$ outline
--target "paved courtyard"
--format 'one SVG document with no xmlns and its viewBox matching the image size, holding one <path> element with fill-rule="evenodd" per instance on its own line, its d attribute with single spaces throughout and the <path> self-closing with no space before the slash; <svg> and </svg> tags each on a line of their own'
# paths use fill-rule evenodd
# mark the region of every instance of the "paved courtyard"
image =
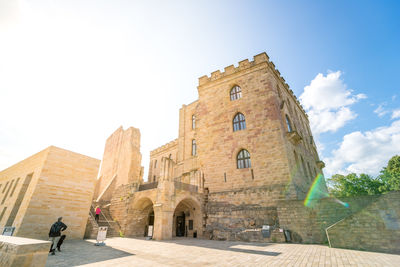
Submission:
<svg viewBox="0 0 400 267">
<path fill-rule="evenodd" d="M 400 266 L 400 255 L 369 252 L 341 249 L 331 249 L 327 246 L 317 245 L 288 244 L 256 243 L 217 241 L 184 238 L 167 241 L 153 241 L 141 239 L 125 238 L 111 238 L 106 241 L 107 245 L 102 247 L 94 246 L 95 240 L 86 240 L 66 241 L 62 248 L 62 252 L 57 252 L 55 256 L 49 255 L 46 267 L 55 266 L 59 267 L 68 266 L 111 266 L 115 267 L 124 266 Z"/>
</svg>

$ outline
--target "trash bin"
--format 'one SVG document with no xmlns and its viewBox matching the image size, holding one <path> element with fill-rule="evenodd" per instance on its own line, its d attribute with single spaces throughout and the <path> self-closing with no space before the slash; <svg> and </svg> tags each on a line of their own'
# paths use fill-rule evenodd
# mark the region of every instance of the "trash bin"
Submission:
<svg viewBox="0 0 400 267">
<path fill-rule="evenodd" d="M 193 234 L 193 238 L 197 238 L 197 231 L 194 231 Z"/>
<path fill-rule="evenodd" d="M 290 230 L 284 230 L 285 241 L 288 242 L 292 242 L 291 235 L 291 234 Z"/>
<path fill-rule="evenodd" d="M 263 238 L 269 238 L 271 234 L 271 229 L 269 225 L 263 225 L 262 228 L 261 233 L 262 231 Z"/>
</svg>

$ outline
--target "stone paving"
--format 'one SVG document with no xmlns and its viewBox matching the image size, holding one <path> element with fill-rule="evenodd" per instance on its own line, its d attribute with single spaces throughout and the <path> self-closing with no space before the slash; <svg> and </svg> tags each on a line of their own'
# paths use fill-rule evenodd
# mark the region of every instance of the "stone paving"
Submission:
<svg viewBox="0 0 400 267">
<path fill-rule="evenodd" d="M 94 246 L 95 240 L 80 240 L 66 241 L 63 245 L 61 252 L 57 252 L 55 256 L 49 255 L 46 266 L 50 267 L 83 266 L 111 266 L 115 267 L 124 266 L 400 266 L 400 255 L 331 248 L 321 245 L 258 243 L 232 242 L 182 238 L 166 241 L 157 241 L 128 238 L 111 238 L 106 240 L 106 246 Z"/>
</svg>

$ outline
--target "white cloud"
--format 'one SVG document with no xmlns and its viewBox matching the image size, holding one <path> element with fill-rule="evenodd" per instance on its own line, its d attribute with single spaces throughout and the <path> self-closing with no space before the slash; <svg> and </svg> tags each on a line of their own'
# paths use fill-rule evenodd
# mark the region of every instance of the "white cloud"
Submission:
<svg viewBox="0 0 400 267">
<path fill-rule="evenodd" d="M 385 107 L 385 102 L 384 104 L 380 104 L 374 111 L 374 113 L 375 113 L 380 117 L 382 117 L 390 111 L 386 110 L 385 111 L 384 105 Z"/>
<path fill-rule="evenodd" d="M 334 132 L 345 125 L 347 122 L 356 118 L 357 114 L 348 107 L 357 102 L 358 100 L 366 98 L 366 94 L 360 94 L 354 95 L 351 89 L 347 89 L 346 85 L 340 77 L 342 73 L 338 71 L 328 73 L 325 77 L 321 72 L 311 81 L 310 85 L 306 86 L 303 93 L 300 97 L 300 100 L 309 115 L 311 127 L 314 134 L 318 135 L 318 134 L 326 132 Z"/>
<path fill-rule="evenodd" d="M 391 119 L 395 119 L 400 118 L 400 107 L 399 109 L 393 110 L 392 113 Z"/>
<path fill-rule="evenodd" d="M 365 173 L 373 175 L 377 175 L 382 168 L 386 165 L 388 160 L 393 156 L 399 153 L 400 149 L 400 120 L 398 120 L 393 122 L 390 126 L 380 127 L 370 131 L 362 132 L 359 131 L 353 132 L 344 136 L 339 148 L 332 152 L 332 157 L 324 158 L 327 167 L 325 169 L 326 176 L 329 177 L 333 174 L 338 173 L 346 174 L 351 172 L 360 173 Z"/>
</svg>

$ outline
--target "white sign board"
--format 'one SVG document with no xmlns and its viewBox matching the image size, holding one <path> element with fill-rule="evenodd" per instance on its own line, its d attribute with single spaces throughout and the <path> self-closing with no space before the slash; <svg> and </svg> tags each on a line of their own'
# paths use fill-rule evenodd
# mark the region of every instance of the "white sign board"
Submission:
<svg viewBox="0 0 400 267">
<path fill-rule="evenodd" d="M 99 227 L 98 231 L 97 240 L 96 238 L 97 242 L 104 242 L 106 240 L 106 236 L 108 227 Z"/>
<path fill-rule="evenodd" d="M 152 237 L 153 233 L 153 225 L 149 225 L 148 228 L 148 237 Z"/>
<path fill-rule="evenodd" d="M 262 230 L 268 230 L 269 231 L 270 230 L 270 226 L 268 225 L 263 225 L 262 228 Z"/>
<path fill-rule="evenodd" d="M 8 236 L 12 236 L 15 229 L 15 227 L 4 227 L 3 234 L 3 235 Z"/>
</svg>

